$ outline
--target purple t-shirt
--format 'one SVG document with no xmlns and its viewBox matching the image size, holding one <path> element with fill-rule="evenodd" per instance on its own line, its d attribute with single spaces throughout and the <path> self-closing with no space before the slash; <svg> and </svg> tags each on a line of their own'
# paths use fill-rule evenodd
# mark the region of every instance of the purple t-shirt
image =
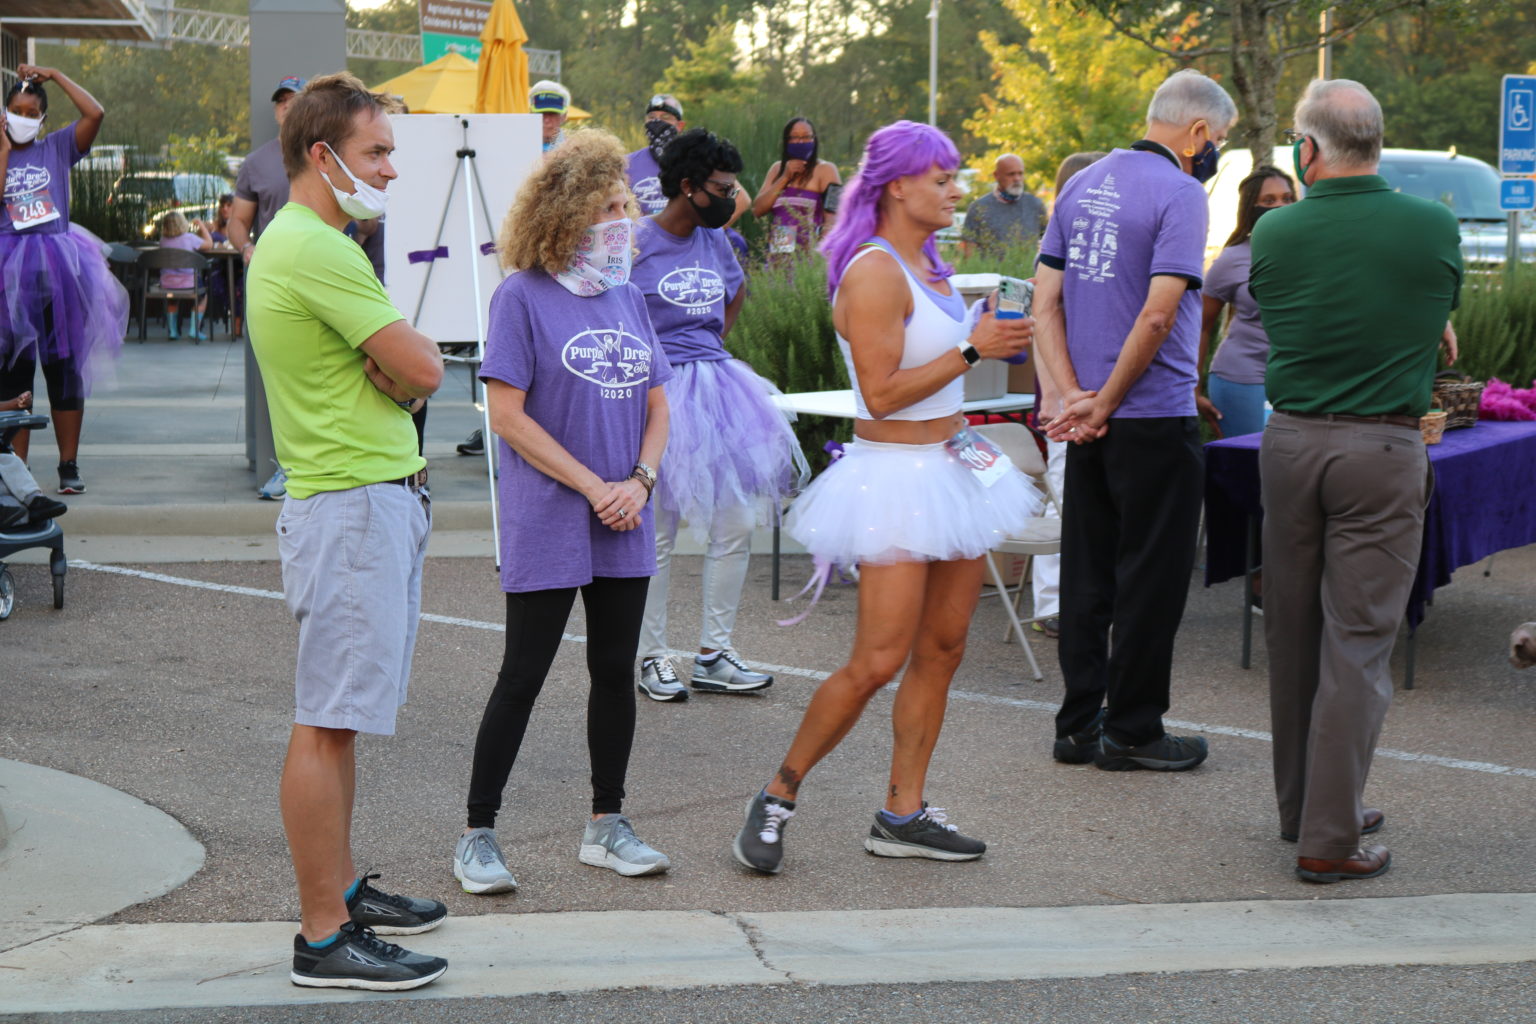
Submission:
<svg viewBox="0 0 1536 1024">
<path fill-rule="evenodd" d="M 163 288 L 172 289 L 187 289 L 193 287 L 195 280 L 195 270 L 189 268 L 185 269 L 165 269 L 160 272 L 160 283 Z M 178 249 L 190 252 L 197 252 L 203 243 L 200 235 L 192 232 L 187 232 L 180 235 L 161 240 L 160 247 Z"/>
<path fill-rule="evenodd" d="M 1251 243 L 1246 241 L 1223 249 L 1209 268 L 1204 283 L 1204 294 L 1231 305 L 1232 311 L 1227 331 L 1211 362 L 1210 371 L 1234 384 L 1264 384 L 1269 345 L 1267 335 L 1262 325 L 1259 307 L 1249 291 Z"/>
<path fill-rule="evenodd" d="M 663 194 L 659 178 L 659 165 L 649 148 L 642 148 L 627 156 L 627 172 L 629 184 L 636 197 L 642 215 L 647 216 L 660 212 L 667 204 L 668 200 Z"/>
<path fill-rule="evenodd" d="M 1179 304 L 1173 328 L 1142 376 L 1133 384 L 1113 416 L 1123 418 L 1193 416 L 1196 412 L 1194 394 L 1201 307 L 1200 291 L 1208 218 L 1205 189 L 1162 152 L 1118 149 L 1073 177 L 1063 189 L 1041 245 L 1041 262 L 1063 271 L 1063 303 L 1069 354 L 1081 387 L 1096 391 L 1107 381 L 1147 297 L 1151 276 L 1170 275 L 1186 278 L 1190 284 Z"/>
<path fill-rule="evenodd" d="M 726 307 L 743 285 L 744 276 L 722 229 L 697 228 L 687 237 L 674 236 L 650 218 L 642 218 L 636 231 L 639 254 L 635 259 L 630 280 L 643 291 L 651 323 L 671 364 L 732 358 L 722 345 Z"/>
<path fill-rule="evenodd" d="M 4 185 L 3 207 L 0 211 L 0 235 L 30 234 L 47 235 L 67 233 L 69 225 L 70 169 L 83 158 L 76 141 L 76 121 L 55 132 L 49 133 L 24 150 L 11 149 Z"/>
<path fill-rule="evenodd" d="M 499 285 L 492 299 L 482 380 L 495 379 L 526 392 L 525 411 L 576 459 L 606 481 L 626 479 L 637 462 L 646 421 L 648 390 L 669 380 L 672 371 L 649 323 L 642 293 L 632 285 L 612 288 L 595 297 L 576 297 L 539 268 L 513 274 Z M 601 524 L 585 496 L 537 470 L 499 438 L 501 465 L 499 485 L 502 590 L 511 593 L 583 586 L 597 577 L 647 577 L 656 572 L 654 526 L 649 504 L 637 529 L 618 533 Z"/>
</svg>

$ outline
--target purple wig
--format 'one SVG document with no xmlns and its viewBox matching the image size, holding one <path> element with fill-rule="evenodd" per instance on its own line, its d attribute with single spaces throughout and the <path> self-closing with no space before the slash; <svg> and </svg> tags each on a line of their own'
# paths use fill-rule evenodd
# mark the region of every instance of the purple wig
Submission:
<svg viewBox="0 0 1536 1024">
<path fill-rule="evenodd" d="M 820 247 L 828 262 L 829 294 L 834 294 L 846 268 L 858 247 L 876 236 L 879 218 L 879 202 L 887 184 L 901 177 L 925 173 L 936 166 L 949 171 L 958 168 L 961 156 L 952 141 L 941 130 L 928 125 L 902 120 L 878 130 L 870 136 L 857 172 L 843 192 L 836 222 Z M 941 280 L 953 274 L 954 268 L 940 258 L 934 238 L 930 235 L 922 249 L 937 271 L 933 280 Z"/>
</svg>

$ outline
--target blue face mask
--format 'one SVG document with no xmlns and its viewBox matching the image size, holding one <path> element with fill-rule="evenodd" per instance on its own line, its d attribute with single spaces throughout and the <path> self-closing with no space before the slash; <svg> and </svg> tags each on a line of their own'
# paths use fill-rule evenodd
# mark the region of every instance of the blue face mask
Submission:
<svg viewBox="0 0 1536 1024">
<path fill-rule="evenodd" d="M 1204 183 L 1214 176 L 1217 170 L 1220 155 L 1219 151 L 1213 142 L 1208 141 L 1201 151 L 1192 158 L 1191 175 L 1199 182 Z"/>
</svg>

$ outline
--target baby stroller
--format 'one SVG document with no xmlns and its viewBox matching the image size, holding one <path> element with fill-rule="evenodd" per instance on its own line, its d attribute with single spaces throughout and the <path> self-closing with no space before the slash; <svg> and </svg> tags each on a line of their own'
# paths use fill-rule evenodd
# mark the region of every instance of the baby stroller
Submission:
<svg viewBox="0 0 1536 1024">
<path fill-rule="evenodd" d="M 44 547 L 51 549 L 50 564 L 53 587 L 54 608 L 61 609 L 64 603 L 64 579 L 67 569 L 63 546 L 63 531 L 52 518 L 29 522 L 0 531 L 0 621 L 7 619 L 14 608 L 15 596 L 14 580 L 2 559 L 26 549 Z M 11 440 L 20 429 L 46 429 L 49 418 L 24 410 L 0 411 L 0 452 L 9 452 Z"/>
</svg>

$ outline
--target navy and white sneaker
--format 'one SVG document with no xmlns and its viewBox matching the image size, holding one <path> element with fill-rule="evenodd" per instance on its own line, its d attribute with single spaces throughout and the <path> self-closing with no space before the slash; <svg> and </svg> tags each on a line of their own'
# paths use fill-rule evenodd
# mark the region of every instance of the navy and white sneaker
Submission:
<svg viewBox="0 0 1536 1024">
<path fill-rule="evenodd" d="M 753 670 L 733 651 L 726 650 L 719 652 L 707 662 L 697 655 L 694 660 L 691 681 L 692 688 L 701 692 L 749 692 L 764 689 L 772 685 L 775 679 L 772 675 Z"/>
<path fill-rule="evenodd" d="M 447 907 L 438 901 L 386 894 L 369 885 L 370 880 L 381 877 L 376 873 L 362 875 L 356 890 L 347 903 L 352 922 L 380 934 L 400 935 L 419 934 L 436 928 L 447 916 Z"/>
<path fill-rule="evenodd" d="M 639 690 L 654 701 L 663 702 L 678 702 L 688 700 L 689 693 L 678 677 L 671 659 L 664 656 L 659 658 L 647 659 L 642 662 L 638 686 Z"/>
<path fill-rule="evenodd" d="M 371 929 L 348 922 L 343 924 L 336 939 L 321 948 L 312 947 L 301 934 L 295 937 L 293 962 L 290 977 L 293 984 L 306 987 L 360 989 L 378 991 L 402 991 L 422 987 L 437 979 L 447 970 L 446 959 L 415 953 L 379 939 Z"/>
</svg>

